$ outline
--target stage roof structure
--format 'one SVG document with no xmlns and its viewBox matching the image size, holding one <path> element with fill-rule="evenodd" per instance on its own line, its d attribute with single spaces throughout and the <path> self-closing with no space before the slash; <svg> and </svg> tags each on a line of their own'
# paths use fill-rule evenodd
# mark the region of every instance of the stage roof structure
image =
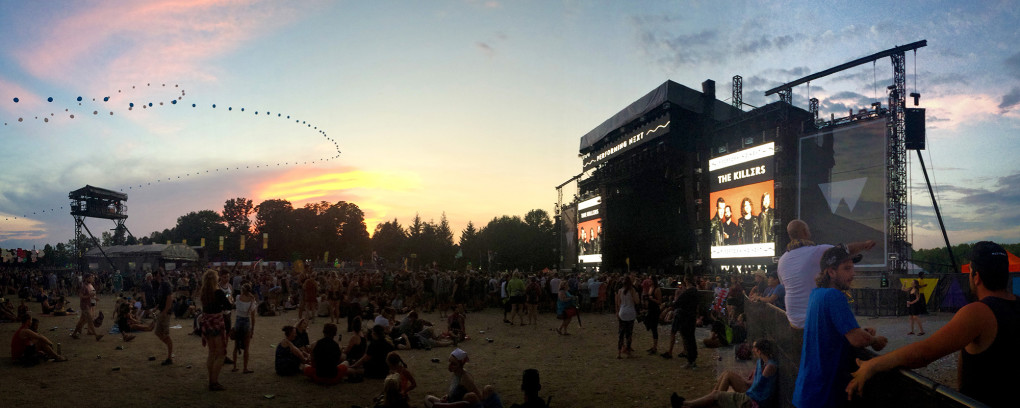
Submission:
<svg viewBox="0 0 1020 408">
<path fill-rule="evenodd" d="M 702 93 L 675 82 L 668 80 L 666 82 L 626 107 L 583 136 L 580 141 L 580 153 L 584 154 L 591 150 L 615 130 L 656 109 L 668 102 L 677 105 L 686 110 L 701 114 L 704 106 Z M 715 100 L 713 110 L 714 119 L 721 122 L 738 116 L 742 111 L 725 102 Z"/>
</svg>

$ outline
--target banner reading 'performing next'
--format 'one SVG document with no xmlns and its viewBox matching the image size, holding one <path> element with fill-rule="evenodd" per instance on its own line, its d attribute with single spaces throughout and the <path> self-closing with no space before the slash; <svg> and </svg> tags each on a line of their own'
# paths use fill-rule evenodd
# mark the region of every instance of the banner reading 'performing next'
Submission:
<svg viewBox="0 0 1020 408">
<path fill-rule="evenodd" d="M 710 225 L 710 232 L 712 236 L 711 255 L 713 259 L 730 259 L 771 257 L 775 255 L 775 238 L 772 226 L 774 218 L 774 143 L 768 143 L 709 160 L 710 182 L 710 204 L 714 208 Z"/>
</svg>

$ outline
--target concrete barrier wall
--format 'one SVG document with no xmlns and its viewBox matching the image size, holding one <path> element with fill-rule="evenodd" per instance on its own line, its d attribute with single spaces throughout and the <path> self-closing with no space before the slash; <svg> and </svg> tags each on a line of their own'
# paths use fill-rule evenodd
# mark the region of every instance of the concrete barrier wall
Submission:
<svg viewBox="0 0 1020 408">
<path fill-rule="evenodd" d="M 867 383 L 864 397 L 853 400 L 850 406 L 872 408 L 935 407 L 984 407 L 986 406 L 961 394 L 951 387 L 937 383 L 910 370 L 897 370 L 880 374 Z M 776 357 L 779 367 L 777 382 L 778 406 L 783 407 L 793 407 L 792 398 L 799 366 L 802 345 L 803 331 L 790 326 L 785 312 L 771 305 L 758 302 L 746 302 L 745 311 L 749 342 L 763 337 L 774 343 Z M 876 355 L 868 350 L 861 350 L 859 358 L 868 359 Z"/>
</svg>

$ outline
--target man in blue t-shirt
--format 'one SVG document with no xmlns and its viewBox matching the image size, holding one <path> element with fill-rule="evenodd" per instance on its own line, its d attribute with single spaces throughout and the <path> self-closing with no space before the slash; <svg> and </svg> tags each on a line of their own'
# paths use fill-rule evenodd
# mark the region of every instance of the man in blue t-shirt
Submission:
<svg viewBox="0 0 1020 408">
<path fill-rule="evenodd" d="M 860 328 L 842 291 L 849 290 L 854 276 L 854 260 L 845 245 L 838 245 L 824 251 L 820 261 L 820 272 L 816 279 L 817 288 L 810 292 L 804 332 L 800 366 L 793 397 L 793 404 L 799 408 L 844 406 L 848 401 L 845 389 L 851 378 L 850 373 L 855 367 L 853 349 L 870 346 L 876 351 L 883 349 L 888 341 L 884 336 L 877 336 L 873 328 Z"/>
</svg>

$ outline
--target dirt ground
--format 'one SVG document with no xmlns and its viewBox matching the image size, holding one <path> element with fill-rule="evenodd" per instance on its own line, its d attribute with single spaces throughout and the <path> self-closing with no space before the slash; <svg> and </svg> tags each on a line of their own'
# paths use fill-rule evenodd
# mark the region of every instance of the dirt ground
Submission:
<svg viewBox="0 0 1020 408">
<path fill-rule="evenodd" d="M 382 391 L 382 381 L 374 380 L 328 387 L 315 385 L 303 377 L 278 377 L 273 370 L 274 347 L 283 336 L 282 326 L 296 323 L 296 312 L 256 319 L 251 359 L 254 374 L 231 373 L 228 365 L 219 380 L 228 390 L 221 392 L 207 392 L 206 352 L 198 336 L 188 335 L 192 320 L 171 320 L 183 329 L 170 329 L 175 348 L 175 364 L 168 367 L 160 366 L 167 349 L 152 333 L 141 333 L 135 341 L 125 344 L 119 335 L 108 335 L 98 343 L 88 336 L 76 341 L 68 336 L 78 316 L 57 317 L 39 316 L 39 303 L 31 303 L 31 311 L 41 320 L 40 333 L 61 344 L 63 352 L 71 361 L 59 363 L 50 362 L 29 368 L 14 366 L 5 350 L 0 361 L 0 407 L 47 406 L 119 407 L 165 405 L 200 407 L 223 405 L 317 407 L 371 406 L 371 399 Z M 732 349 L 700 350 L 697 370 L 684 369 L 684 359 L 667 360 L 644 352 L 651 344 L 651 336 L 640 323 L 635 327 L 633 359 L 616 360 L 617 322 L 613 314 L 582 314 L 584 329 L 572 322 L 569 336 L 560 336 L 553 330 L 559 323 L 551 313 L 539 314 L 539 325 L 521 327 L 503 324 L 501 311 L 491 309 L 468 314 L 467 326 L 471 339 L 460 345 L 471 356 L 467 368 L 478 384 L 492 384 L 501 395 L 506 406 L 524 400 L 519 388 L 522 370 L 535 367 L 540 371 L 543 397 L 552 396 L 552 407 L 669 407 L 669 396 L 674 390 L 689 397 L 707 393 L 713 386 L 719 354 L 732 356 Z M 412 404 L 420 407 L 427 394 L 444 394 L 450 378 L 446 363 L 451 348 L 436 348 L 430 351 L 416 350 L 400 351 L 419 384 L 411 393 Z M 101 330 L 106 333 L 111 326 L 113 297 L 104 296 L 99 305 L 108 317 Z M 313 341 L 321 335 L 321 329 L 329 318 L 316 318 L 308 332 Z M 17 323 L 1 323 L 0 339 L 11 339 Z M 668 326 L 660 326 L 660 351 L 668 339 Z M 437 312 L 421 316 L 433 322 L 441 321 Z M 707 332 L 699 328 L 699 336 L 707 336 Z M 440 364 L 429 361 L 438 357 Z"/>
</svg>

